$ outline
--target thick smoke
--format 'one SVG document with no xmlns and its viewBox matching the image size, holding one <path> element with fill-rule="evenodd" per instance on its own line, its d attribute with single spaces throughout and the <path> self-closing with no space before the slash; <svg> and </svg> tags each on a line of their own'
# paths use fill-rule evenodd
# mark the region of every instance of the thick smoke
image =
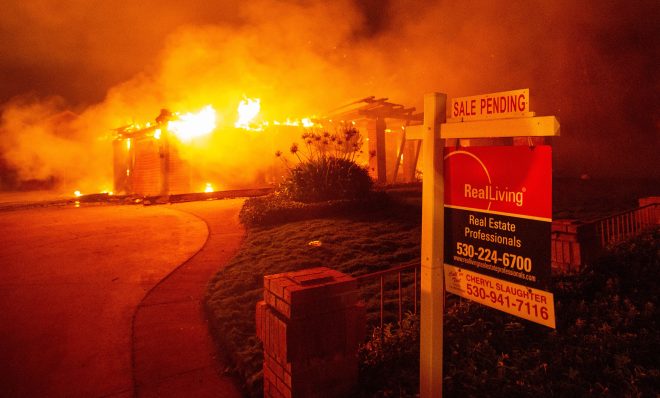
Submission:
<svg viewBox="0 0 660 398">
<path fill-rule="evenodd" d="M 657 35 L 658 6 L 651 0 L 629 4 L 622 0 L 606 2 L 506 1 L 425 2 L 393 1 L 266 1 L 244 2 L 141 2 L 112 9 L 93 2 L 71 1 L 55 10 L 52 2 L 15 2 L 1 18 L 2 52 L 10 55 L 0 63 L 4 97 L 31 86 L 39 95 L 63 94 L 71 105 L 52 100 L 13 100 L 4 105 L 0 130 L 2 157 L 10 167 L 19 170 L 21 179 L 56 177 L 69 187 L 79 180 L 96 181 L 87 189 L 98 190 L 111 179 L 110 136 L 112 129 L 126 124 L 153 121 L 161 107 L 188 113 L 211 103 L 219 113 L 219 126 L 212 150 L 195 152 L 211 168 L 231 168 L 235 179 L 250 180 L 249 172 L 272 164 L 271 148 L 287 149 L 290 139 L 277 142 L 247 138 L 231 127 L 236 117 L 236 107 L 243 96 L 261 98 L 263 121 L 319 114 L 354 99 L 374 95 L 420 109 L 423 93 L 440 90 L 452 97 L 530 87 L 532 108 L 539 115 L 558 115 L 562 124 L 562 137 L 554 140 L 558 173 L 570 174 L 658 176 L 658 167 L 639 167 L 654 164 L 660 118 L 658 112 Z M 52 118 L 69 107 L 79 115 L 53 125 Z M 236 146 L 247 139 L 250 147 Z"/>
<path fill-rule="evenodd" d="M 54 188 L 61 185 L 70 188 L 79 186 L 94 187 L 94 192 L 107 191 L 112 189 L 107 173 L 107 166 L 112 161 L 112 155 L 108 148 L 108 139 L 102 134 L 89 134 L 95 130 L 95 126 L 82 117 L 66 109 L 63 100 L 56 98 L 41 100 L 25 97 L 6 103 L 0 118 L 0 154 L 13 170 L 11 181 L 6 182 L 7 188 L 13 188 L 17 185 L 33 189 Z M 5 178 L 9 180 L 9 173 Z"/>
</svg>

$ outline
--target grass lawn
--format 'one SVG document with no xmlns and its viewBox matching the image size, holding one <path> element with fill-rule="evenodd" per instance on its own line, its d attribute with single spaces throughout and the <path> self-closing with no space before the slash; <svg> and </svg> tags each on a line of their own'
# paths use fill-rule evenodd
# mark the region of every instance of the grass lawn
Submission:
<svg viewBox="0 0 660 398">
<path fill-rule="evenodd" d="M 363 216 L 327 219 L 315 219 L 262 228 L 251 228 L 237 256 L 212 279 L 209 286 L 206 303 L 216 338 L 230 356 L 240 379 L 245 380 L 245 390 L 257 397 L 261 391 L 261 375 L 262 357 L 261 344 L 255 336 L 255 305 L 263 296 L 263 275 L 273 274 L 321 266 L 332 268 L 356 276 L 390 268 L 419 258 L 420 224 L 419 208 L 405 206 L 396 206 L 391 208 L 377 209 Z M 377 289 L 374 283 L 362 289 L 370 320 L 374 322 L 379 301 Z M 401 282 L 406 286 L 411 285 L 412 278 L 406 278 Z M 387 303 L 393 307 L 397 301 L 391 296 Z M 321 241 L 321 246 L 308 245 L 312 241 Z M 407 296 L 411 297 L 413 293 L 406 291 Z"/>
</svg>

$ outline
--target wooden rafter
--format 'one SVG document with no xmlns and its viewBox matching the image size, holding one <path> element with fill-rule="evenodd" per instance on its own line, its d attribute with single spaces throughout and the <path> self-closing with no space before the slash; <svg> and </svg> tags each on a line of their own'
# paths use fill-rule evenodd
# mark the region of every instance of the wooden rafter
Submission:
<svg viewBox="0 0 660 398">
<path fill-rule="evenodd" d="M 412 125 L 421 124 L 423 120 L 423 113 L 415 113 L 415 107 L 406 107 L 400 104 L 389 102 L 387 98 L 377 98 L 374 96 L 369 96 L 352 102 L 330 111 L 326 117 L 321 119 L 336 121 L 358 121 L 362 120 L 375 121 L 377 127 L 379 122 L 385 126 L 384 122 L 387 118 L 405 122 L 406 127 Z M 376 143 L 376 157 L 377 161 L 374 167 L 377 172 L 379 182 L 385 182 L 386 177 L 385 146 L 378 144 L 382 139 L 383 143 L 385 138 L 384 133 L 385 127 L 377 128 L 369 134 L 374 134 L 369 144 Z M 404 131 L 397 149 L 397 153 L 394 166 L 394 180 L 396 180 L 403 155 L 404 148 L 406 144 L 406 135 Z M 416 162 L 417 152 L 414 157 Z"/>
<path fill-rule="evenodd" d="M 342 106 L 329 112 L 325 119 L 344 120 L 375 119 L 391 119 L 404 120 L 409 122 L 422 120 L 422 114 L 415 114 L 415 108 L 411 107 L 407 108 L 400 104 L 396 104 L 388 101 L 388 98 L 377 98 L 374 96 L 369 96 Z"/>
</svg>

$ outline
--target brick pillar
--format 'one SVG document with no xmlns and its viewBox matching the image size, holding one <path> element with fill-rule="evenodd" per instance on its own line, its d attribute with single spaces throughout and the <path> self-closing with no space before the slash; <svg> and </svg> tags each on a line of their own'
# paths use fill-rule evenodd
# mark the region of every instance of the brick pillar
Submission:
<svg viewBox="0 0 660 398">
<path fill-rule="evenodd" d="M 582 267 L 582 255 L 577 232 L 577 220 L 553 220 L 552 224 L 551 251 L 551 260 L 553 272 L 559 274 L 578 272 Z"/>
<path fill-rule="evenodd" d="M 357 348 L 365 338 L 366 320 L 364 304 L 359 300 L 357 281 L 348 275 L 323 267 L 319 267 L 296 272 L 264 276 L 264 300 L 257 303 L 256 312 L 257 334 L 263 344 L 264 358 L 263 372 L 264 376 L 264 398 L 278 397 L 306 398 L 322 397 L 327 398 L 348 396 L 357 384 L 358 368 Z"/>
<path fill-rule="evenodd" d="M 586 265 L 591 263 L 601 255 L 604 249 L 600 243 L 595 224 L 583 224 L 576 220 L 553 220 L 552 225 L 552 243 L 551 252 L 553 272 L 558 274 L 579 272 L 583 270 Z"/>
</svg>

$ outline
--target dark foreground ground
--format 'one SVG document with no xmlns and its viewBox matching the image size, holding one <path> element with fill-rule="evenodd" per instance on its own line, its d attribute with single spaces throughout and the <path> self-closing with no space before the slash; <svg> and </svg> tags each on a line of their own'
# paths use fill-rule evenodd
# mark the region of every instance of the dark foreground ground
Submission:
<svg viewBox="0 0 660 398">
<path fill-rule="evenodd" d="M 78 208 L 72 198 L 47 197 L 48 202 L 41 201 L 41 194 L 0 194 L 0 313 L 4 314 L 0 327 L 0 356 L 3 362 L 0 377 L 0 396 L 132 396 L 133 388 L 131 371 L 130 324 L 136 307 L 145 294 L 169 273 L 200 249 L 208 235 L 207 227 L 196 217 L 173 210 L 171 206 L 109 206 L 101 195 L 97 201 L 82 202 Z M 554 183 L 554 217 L 589 219 L 634 207 L 639 197 L 658 195 L 659 184 L 653 181 L 575 180 L 556 179 Z M 400 194 L 414 202 L 419 199 L 419 190 L 413 189 Z"/>
</svg>

